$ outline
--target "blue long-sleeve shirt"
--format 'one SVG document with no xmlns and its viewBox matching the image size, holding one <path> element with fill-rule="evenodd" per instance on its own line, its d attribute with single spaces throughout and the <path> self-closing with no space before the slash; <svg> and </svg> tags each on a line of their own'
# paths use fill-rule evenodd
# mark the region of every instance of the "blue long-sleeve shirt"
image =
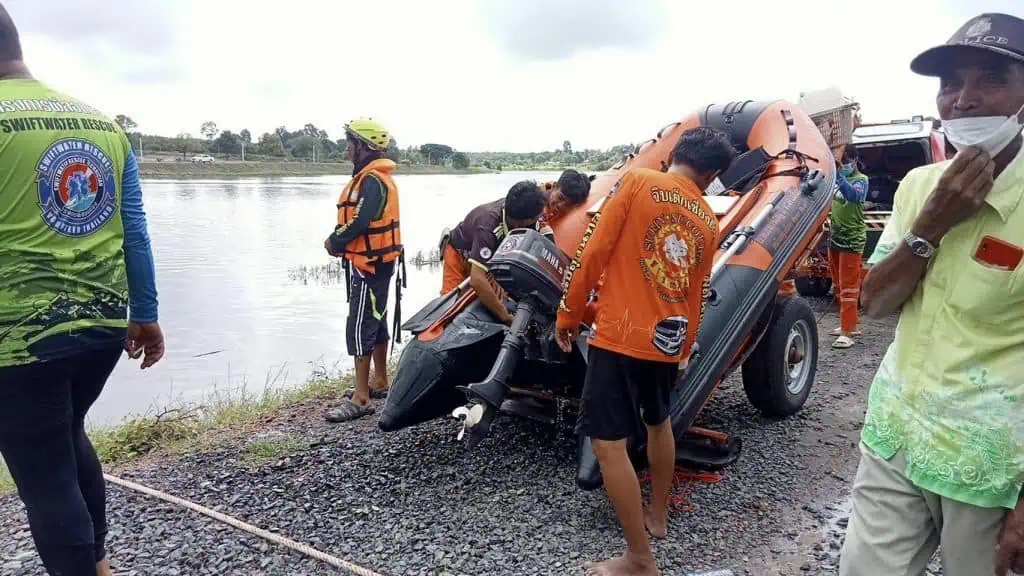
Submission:
<svg viewBox="0 0 1024 576">
<path fill-rule="evenodd" d="M 124 170 L 121 189 L 121 213 L 124 230 L 124 249 L 129 291 L 129 320 L 136 323 L 150 323 L 158 321 L 158 304 L 154 262 L 142 198 L 142 192 L 138 164 L 133 152 L 129 151 Z"/>
<path fill-rule="evenodd" d="M 856 204 L 864 204 L 868 193 L 868 181 L 864 178 L 858 178 L 852 183 L 847 180 L 841 173 L 837 175 L 837 184 L 841 194 L 846 201 Z"/>
</svg>

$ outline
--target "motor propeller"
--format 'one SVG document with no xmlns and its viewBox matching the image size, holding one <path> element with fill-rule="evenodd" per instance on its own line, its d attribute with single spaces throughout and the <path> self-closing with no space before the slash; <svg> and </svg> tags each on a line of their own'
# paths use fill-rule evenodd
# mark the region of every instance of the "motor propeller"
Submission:
<svg viewBox="0 0 1024 576">
<path fill-rule="evenodd" d="M 464 406 L 460 406 L 454 409 L 452 415 L 455 419 L 460 419 L 462 423 L 462 427 L 456 439 L 461 441 L 466 433 L 471 430 L 482 420 L 484 413 L 484 405 L 477 403 L 470 407 Z"/>
</svg>

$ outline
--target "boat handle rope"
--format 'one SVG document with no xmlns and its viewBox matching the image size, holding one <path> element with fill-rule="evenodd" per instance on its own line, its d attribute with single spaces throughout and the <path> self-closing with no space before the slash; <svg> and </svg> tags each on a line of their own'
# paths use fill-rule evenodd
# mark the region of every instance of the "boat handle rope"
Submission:
<svg viewBox="0 0 1024 576">
<path fill-rule="evenodd" d="M 359 576 L 384 576 L 376 572 L 320 551 L 306 545 L 248 524 L 237 519 L 187 500 L 108 474 L 104 474 L 104 478 L 111 483 L 188 509 L 202 514 L 243 531 L 288 548 Z"/>
</svg>

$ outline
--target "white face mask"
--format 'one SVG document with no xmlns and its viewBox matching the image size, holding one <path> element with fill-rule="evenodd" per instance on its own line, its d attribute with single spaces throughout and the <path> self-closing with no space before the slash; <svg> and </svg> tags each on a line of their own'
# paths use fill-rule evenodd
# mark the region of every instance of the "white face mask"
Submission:
<svg viewBox="0 0 1024 576">
<path fill-rule="evenodd" d="M 1002 151 L 1023 130 L 1021 116 L 1024 111 L 1023 106 L 1014 116 L 1000 116 L 970 117 L 946 120 L 942 122 L 946 137 L 958 151 L 970 146 L 979 147 L 993 157 Z"/>
</svg>

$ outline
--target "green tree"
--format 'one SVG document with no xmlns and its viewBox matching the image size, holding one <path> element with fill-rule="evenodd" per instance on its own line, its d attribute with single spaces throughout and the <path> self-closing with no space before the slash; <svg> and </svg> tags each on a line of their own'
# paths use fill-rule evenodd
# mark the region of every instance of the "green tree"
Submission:
<svg viewBox="0 0 1024 576">
<path fill-rule="evenodd" d="M 269 156 L 282 157 L 286 155 L 286 150 L 279 134 L 277 131 L 270 133 L 265 133 L 261 136 L 257 145 L 260 153 Z"/>
<path fill-rule="evenodd" d="M 241 141 L 248 145 L 252 143 L 252 137 L 250 132 L 248 129 L 244 129 L 238 134 Z"/>
<path fill-rule="evenodd" d="M 312 159 L 313 151 L 318 143 L 315 137 L 306 134 L 292 138 L 287 142 L 287 147 L 293 157 L 306 159 Z"/>
<path fill-rule="evenodd" d="M 392 138 L 385 153 L 386 157 L 397 163 L 402 159 L 402 151 L 399 147 L 395 139 Z"/>
<path fill-rule="evenodd" d="M 241 138 L 237 135 L 233 134 L 230 130 L 226 130 L 221 133 L 213 143 L 213 145 L 218 152 L 224 154 L 233 155 L 241 153 Z"/>
<path fill-rule="evenodd" d="M 181 152 L 183 160 L 186 159 L 187 155 L 191 148 L 192 136 L 185 132 L 180 132 L 175 139 L 175 149 Z"/>
<path fill-rule="evenodd" d="M 562 151 L 566 153 L 566 154 L 570 154 L 572 153 L 572 149 L 571 144 L 569 140 L 565 140 L 563 143 L 562 147 Z"/>
<path fill-rule="evenodd" d="M 216 123 L 212 121 L 208 121 L 203 123 L 202 123 L 200 132 L 207 140 L 212 142 L 217 135 L 219 131 Z"/>
<path fill-rule="evenodd" d="M 325 139 L 327 135 L 325 131 L 318 129 L 315 125 L 311 123 L 307 123 L 302 130 L 302 134 L 312 137 L 316 139 Z"/>
<path fill-rule="evenodd" d="M 428 164 L 435 165 L 442 164 L 450 156 L 455 152 L 450 146 L 431 143 L 420 145 L 420 152 L 427 160 Z"/>
<path fill-rule="evenodd" d="M 338 156 L 338 147 L 335 141 L 328 139 L 323 139 L 319 141 L 320 150 L 321 148 L 323 158 L 327 158 L 334 157 Z"/>
<path fill-rule="evenodd" d="M 469 168 L 470 164 L 469 157 L 465 153 L 459 152 L 454 152 L 451 157 L 453 167 L 457 169 L 465 169 Z"/>
<path fill-rule="evenodd" d="M 115 117 L 115 121 L 122 129 L 126 133 L 132 133 L 137 129 L 137 125 L 130 117 L 120 114 Z"/>
</svg>

